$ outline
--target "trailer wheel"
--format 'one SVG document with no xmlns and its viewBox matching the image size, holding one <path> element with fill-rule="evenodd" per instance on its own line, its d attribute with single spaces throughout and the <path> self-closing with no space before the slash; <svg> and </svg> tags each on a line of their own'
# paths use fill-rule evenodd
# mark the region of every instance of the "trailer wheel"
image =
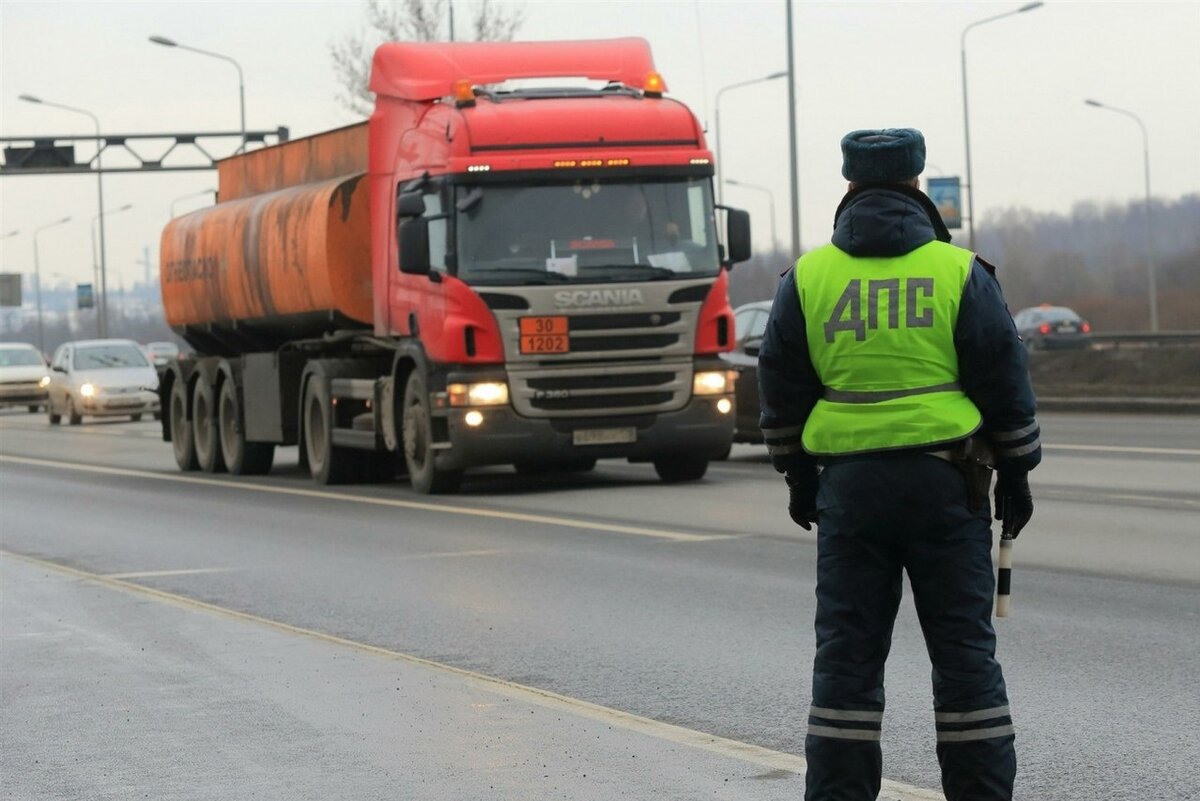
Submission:
<svg viewBox="0 0 1200 801">
<path fill-rule="evenodd" d="M 362 461 L 367 454 L 344 448 L 332 446 L 333 419 L 330 393 L 326 377 L 318 373 L 312 373 L 306 385 L 303 404 L 304 446 L 310 472 L 315 482 L 325 485 L 352 483 L 359 479 L 362 471 Z"/>
<path fill-rule="evenodd" d="M 187 418 L 187 384 L 181 379 L 177 378 L 172 385 L 170 396 L 168 402 L 168 410 L 173 454 L 179 469 L 186 472 L 198 470 L 199 464 L 196 455 L 192 423 Z"/>
<path fill-rule="evenodd" d="M 417 369 L 409 375 L 404 393 L 402 423 L 404 456 L 413 490 L 421 494 L 449 494 L 457 491 L 461 483 L 462 471 L 439 469 L 436 465 L 433 444 L 433 429 L 428 403 L 428 394 L 424 378 Z"/>
<path fill-rule="evenodd" d="M 209 473 L 223 472 L 226 466 L 220 449 L 216 399 L 213 386 L 200 375 L 194 386 L 192 403 L 193 413 L 192 424 L 195 453 L 200 469 Z"/>
<path fill-rule="evenodd" d="M 708 459 L 704 456 L 699 456 L 687 454 L 680 454 L 675 456 L 658 459 L 653 462 L 655 470 L 661 480 L 667 483 L 675 483 L 700 480 L 705 474 L 708 466 Z"/>
<path fill-rule="evenodd" d="M 274 443 L 246 442 L 241 420 L 241 414 L 236 387 L 232 380 L 226 380 L 222 385 L 218 400 L 217 415 L 220 445 L 224 462 L 229 472 L 238 475 L 260 475 L 269 472 L 273 461 Z"/>
</svg>

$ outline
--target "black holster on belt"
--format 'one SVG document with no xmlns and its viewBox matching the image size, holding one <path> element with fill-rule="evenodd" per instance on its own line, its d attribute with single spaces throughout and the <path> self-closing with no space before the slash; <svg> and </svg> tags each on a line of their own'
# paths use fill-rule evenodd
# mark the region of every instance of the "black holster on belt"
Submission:
<svg viewBox="0 0 1200 801">
<path fill-rule="evenodd" d="M 974 435 L 955 444 L 951 450 L 951 462 L 963 474 L 967 487 L 969 508 L 976 509 L 986 506 L 990 486 L 995 463 L 994 453 L 989 442 L 982 435 Z"/>
</svg>

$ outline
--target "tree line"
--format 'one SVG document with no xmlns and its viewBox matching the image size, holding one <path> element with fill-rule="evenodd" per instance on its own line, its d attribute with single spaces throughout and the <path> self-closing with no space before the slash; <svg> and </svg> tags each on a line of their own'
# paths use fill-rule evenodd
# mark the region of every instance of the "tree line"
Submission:
<svg viewBox="0 0 1200 801">
<path fill-rule="evenodd" d="M 1089 320 L 1097 331 L 1136 331 L 1149 329 L 1145 201 L 1126 204 L 1080 202 L 1066 214 L 1039 212 L 1024 208 L 1003 209 L 986 215 L 977 227 L 977 253 L 997 267 L 997 275 L 1012 311 L 1044 303 L 1069 306 Z M 1189 194 L 1175 201 L 1152 200 L 1149 210 L 1161 329 L 1167 330 L 1200 330 L 1200 194 Z M 731 300 L 734 305 L 773 298 L 779 275 L 791 265 L 786 253 L 758 252 L 752 260 L 735 268 L 731 276 Z M 965 244 L 965 232 L 953 232 L 956 244 Z"/>
</svg>

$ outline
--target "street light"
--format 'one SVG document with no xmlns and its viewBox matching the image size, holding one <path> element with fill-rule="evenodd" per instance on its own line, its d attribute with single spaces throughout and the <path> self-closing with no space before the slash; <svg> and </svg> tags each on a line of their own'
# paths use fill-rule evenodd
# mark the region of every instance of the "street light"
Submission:
<svg viewBox="0 0 1200 801">
<path fill-rule="evenodd" d="M 1145 195 L 1145 205 L 1144 212 L 1145 226 L 1144 230 L 1148 280 L 1150 319 L 1152 332 L 1159 332 L 1156 279 L 1156 269 L 1150 207 L 1151 198 L 1150 167 L 1148 152 L 1148 133 L 1143 121 L 1135 114 L 1127 110 L 1111 106 L 1092 99 L 1086 99 L 1084 103 L 1090 106 L 1107 110 L 1132 118 L 1140 127 L 1143 139 L 1143 152 Z"/>
<path fill-rule="evenodd" d="M 769 203 L 769 211 L 771 231 L 772 253 L 777 249 L 776 222 L 775 215 L 775 204 L 773 192 L 768 187 L 739 181 L 732 179 L 727 179 L 726 183 L 730 185 L 764 192 L 767 194 Z"/>
<path fill-rule="evenodd" d="M 173 47 L 223 60 L 232 64 L 237 69 L 239 84 L 239 102 L 242 140 L 238 152 L 244 150 L 246 143 L 246 129 L 244 91 L 244 78 L 242 69 L 239 63 L 231 57 L 217 53 L 181 44 L 163 36 L 156 35 L 148 37 L 150 42 L 167 47 Z"/>
<path fill-rule="evenodd" d="M 170 216 L 172 219 L 176 216 L 175 211 L 175 207 L 178 202 L 204 196 L 211 195 L 215 196 L 218 190 L 212 189 L 207 189 L 202 191 L 193 193 L 178 197 L 170 201 Z"/>
<path fill-rule="evenodd" d="M 35 96 L 22 94 L 19 99 L 29 102 L 85 115 L 91 118 L 95 127 L 97 144 L 96 161 L 99 215 L 103 217 L 104 211 L 102 156 L 104 144 L 101 140 L 99 121 L 95 114 L 84 109 L 47 101 Z M 100 257 L 100 292 L 102 299 L 106 298 L 106 261 L 105 230 L 101 220 L 99 253 Z M 99 308 L 99 316 L 98 323 L 101 337 L 107 336 L 107 307 L 102 304 Z"/>
<path fill-rule="evenodd" d="M 970 23 L 962 32 L 960 41 L 964 124 L 967 183 L 966 187 L 968 204 L 970 209 L 969 224 L 969 249 L 974 250 L 975 244 L 974 224 L 975 220 L 975 205 L 973 199 L 973 185 L 970 150 L 967 79 L 967 67 L 965 43 L 967 33 L 972 29 L 987 23 L 1036 9 L 1042 6 L 1043 2 L 1039 1 L 1031 2 L 1017 9 Z"/>
<path fill-rule="evenodd" d="M 790 74 L 785 70 L 775 72 L 763 77 L 740 82 L 725 86 L 717 92 L 714 107 L 714 124 L 717 141 L 716 161 L 717 191 L 717 200 L 718 204 L 722 202 L 723 194 L 721 183 L 721 173 L 723 164 L 721 156 L 722 140 L 720 129 L 720 102 L 722 94 L 730 90 L 786 77 Z"/>
<path fill-rule="evenodd" d="M 95 279 L 97 261 L 96 256 L 96 239 L 95 230 L 97 221 L 100 221 L 100 228 L 103 232 L 103 217 L 132 209 L 132 204 L 125 204 L 124 206 L 93 216 L 89 228 L 91 238 L 94 274 Z M 106 287 L 102 287 L 97 308 L 103 310 L 103 314 L 98 314 L 97 321 L 98 335 L 101 339 L 107 336 L 107 300 Z M 99 283 L 104 284 L 103 280 Z"/>
<path fill-rule="evenodd" d="M 44 337 L 42 304 L 40 286 L 40 263 L 37 236 L 41 231 L 71 221 L 71 217 L 67 216 L 60 219 L 36 228 L 33 233 L 35 281 L 37 317 L 38 350 L 44 353 Z"/>
</svg>

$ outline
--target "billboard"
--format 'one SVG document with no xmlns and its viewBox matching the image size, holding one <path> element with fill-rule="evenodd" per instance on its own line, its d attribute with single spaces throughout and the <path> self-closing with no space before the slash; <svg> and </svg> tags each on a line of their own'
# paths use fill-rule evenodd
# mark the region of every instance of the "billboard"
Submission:
<svg viewBox="0 0 1200 801">
<path fill-rule="evenodd" d="M 18 273 L 0 273 L 0 307 L 18 307 L 22 305 L 22 275 Z"/>
<path fill-rule="evenodd" d="M 959 176 L 949 177 L 927 178 L 927 193 L 937 208 L 948 229 L 962 229 L 962 216 L 961 188 Z"/>
<path fill-rule="evenodd" d="M 79 309 L 94 308 L 94 297 L 92 284 L 88 283 L 86 284 L 77 284 L 76 288 L 77 296 L 77 306 Z"/>
</svg>

